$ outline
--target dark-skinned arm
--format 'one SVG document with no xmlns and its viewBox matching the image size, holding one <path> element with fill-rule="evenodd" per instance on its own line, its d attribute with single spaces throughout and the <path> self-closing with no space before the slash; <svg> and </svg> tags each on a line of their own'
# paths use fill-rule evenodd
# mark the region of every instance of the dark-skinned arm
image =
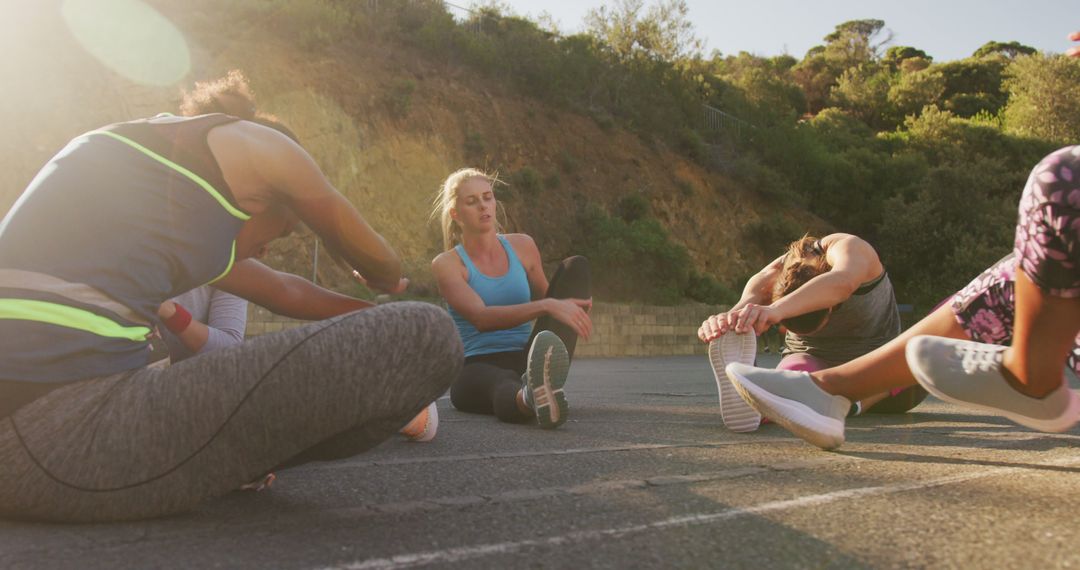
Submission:
<svg viewBox="0 0 1080 570">
<path fill-rule="evenodd" d="M 244 145 L 249 171 L 291 208 L 304 223 L 318 235 L 329 250 L 362 275 L 372 287 L 389 292 L 398 292 L 401 287 L 402 267 L 398 255 L 385 239 L 372 228 L 352 204 L 336 190 L 309 154 L 301 146 L 277 131 L 249 122 L 240 122 L 230 129 L 216 129 L 210 134 L 232 139 L 226 143 Z"/>
<path fill-rule="evenodd" d="M 253 259 L 246 259 L 237 262 L 225 277 L 215 282 L 214 286 L 255 303 L 277 314 L 292 318 L 306 320 L 320 320 L 361 309 L 372 307 L 372 303 L 328 290 L 300 277 L 274 270 Z"/>
</svg>

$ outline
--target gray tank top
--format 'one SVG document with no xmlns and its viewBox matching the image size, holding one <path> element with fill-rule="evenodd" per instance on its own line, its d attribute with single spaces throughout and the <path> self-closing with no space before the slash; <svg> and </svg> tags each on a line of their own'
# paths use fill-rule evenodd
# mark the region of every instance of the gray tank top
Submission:
<svg viewBox="0 0 1080 570">
<path fill-rule="evenodd" d="M 805 353 L 836 365 L 855 359 L 883 345 L 900 334 L 901 324 L 893 287 L 887 273 L 883 272 L 878 278 L 861 286 L 851 297 L 834 309 L 825 326 L 819 331 L 806 335 L 800 335 L 789 331 L 786 337 L 783 355 Z"/>
</svg>

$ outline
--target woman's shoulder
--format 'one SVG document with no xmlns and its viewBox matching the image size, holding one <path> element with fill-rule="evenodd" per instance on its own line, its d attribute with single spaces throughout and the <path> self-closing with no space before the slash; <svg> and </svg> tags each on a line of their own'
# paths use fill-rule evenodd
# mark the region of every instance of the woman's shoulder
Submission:
<svg viewBox="0 0 1080 570">
<path fill-rule="evenodd" d="M 532 237 L 523 233 L 515 233 L 513 234 L 503 234 L 503 236 L 512 247 L 516 255 L 524 262 L 539 260 L 540 254 L 537 245 Z"/>
<path fill-rule="evenodd" d="M 858 236 L 848 233 L 839 232 L 826 235 L 817 240 L 825 247 L 829 245 L 852 238 L 856 240 L 863 241 Z"/>
<path fill-rule="evenodd" d="M 857 235 L 845 233 L 833 233 L 822 238 L 818 241 L 826 251 L 840 251 L 848 255 L 866 256 L 876 258 L 877 254 L 875 248 L 868 242 Z"/>
<path fill-rule="evenodd" d="M 432 260 L 431 264 L 433 269 L 437 269 L 441 267 L 459 265 L 463 265 L 462 261 L 457 252 L 455 247 L 438 254 Z"/>
<path fill-rule="evenodd" d="M 503 237 L 520 253 L 522 249 L 535 251 L 538 249 L 534 239 L 527 234 L 521 233 L 513 233 L 511 234 L 502 234 Z"/>
<path fill-rule="evenodd" d="M 827 258 L 834 269 L 844 269 L 850 276 L 853 283 L 861 284 L 876 278 L 884 271 L 884 267 L 876 250 L 869 242 L 853 234 L 841 233 L 835 233 L 822 238 L 821 243 L 825 249 Z"/>
</svg>

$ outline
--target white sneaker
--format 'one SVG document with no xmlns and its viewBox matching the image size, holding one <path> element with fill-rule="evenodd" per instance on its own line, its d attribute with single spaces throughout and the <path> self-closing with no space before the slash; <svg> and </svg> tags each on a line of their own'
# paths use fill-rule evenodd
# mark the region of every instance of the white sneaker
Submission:
<svg viewBox="0 0 1080 570">
<path fill-rule="evenodd" d="M 710 342 L 708 349 L 709 359 L 718 389 L 721 416 L 725 427 L 734 432 L 749 432 L 757 430 L 761 421 L 761 415 L 740 397 L 725 372 L 726 366 L 731 363 L 753 364 L 756 354 L 756 337 L 753 333 L 737 334 L 732 331 Z"/>
<path fill-rule="evenodd" d="M 1016 391 L 1005 379 L 1001 371 L 1003 355 L 1006 347 L 949 338 L 922 335 L 912 338 L 907 344 L 905 354 L 908 365 L 918 382 L 929 392 L 942 400 L 975 408 L 1005 417 L 1021 425 L 1044 432 L 1064 432 L 1080 421 L 1080 398 L 1064 383 L 1044 398 L 1033 398 Z"/>
<path fill-rule="evenodd" d="M 431 442 L 435 437 L 437 432 L 439 419 L 436 402 L 432 402 L 429 406 L 422 411 L 399 432 L 406 436 L 410 441 L 417 442 Z"/>
<path fill-rule="evenodd" d="M 758 368 L 739 363 L 731 363 L 726 368 L 726 374 L 740 395 L 757 411 L 811 444 L 827 450 L 839 447 L 844 441 L 844 429 L 845 419 L 851 407 L 851 401 L 846 398 L 829 394 L 815 384 L 808 373 L 802 372 Z"/>
</svg>

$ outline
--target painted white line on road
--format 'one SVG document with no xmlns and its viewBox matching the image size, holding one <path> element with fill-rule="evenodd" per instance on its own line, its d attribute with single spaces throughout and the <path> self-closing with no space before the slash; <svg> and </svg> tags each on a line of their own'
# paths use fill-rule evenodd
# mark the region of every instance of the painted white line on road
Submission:
<svg viewBox="0 0 1080 570">
<path fill-rule="evenodd" d="M 741 517 L 823 505 L 840 501 L 926 489 L 991 477 L 1031 471 L 1033 467 L 995 467 L 971 473 L 954 475 L 923 481 L 850 489 L 780 501 L 774 501 L 743 508 L 732 508 L 717 512 L 676 517 L 652 523 L 598 530 L 580 531 L 545 538 L 453 548 L 419 553 L 397 555 L 389 558 L 374 558 L 342 565 L 326 567 L 322 570 L 377 570 L 418 567 L 433 564 L 449 563 L 495 555 L 511 554 L 526 548 L 556 546 L 615 538 L 678 527 L 705 525 Z M 1080 457 L 1076 456 L 1035 464 L 1040 467 L 1080 465 Z"/>
<path fill-rule="evenodd" d="M 530 457 L 543 457 L 600 453 L 664 450 L 670 449 L 717 448 L 739 445 L 755 445 L 765 443 L 802 443 L 800 439 L 792 437 L 771 438 L 767 437 L 747 437 L 742 439 L 709 443 L 661 444 L 638 444 L 589 448 L 563 449 L 547 451 L 528 451 L 497 453 L 483 453 L 387 459 L 380 459 L 361 461 L 345 461 L 307 466 L 303 468 L 311 470 L 328 470 L 361 467 L 421 464 L 500 459 L 516 459 Z"/>
<path fill-rule="evenodd" d="M 391 503 L 364 505 L 358 508 L 352 507 L 334 511 L 338 513 L 349 512 L 355 516 L 362 514 L 387 514 L 402 515 L 446 508 L 490 504 L 502 504 L 553 499 L 563 497 L 589 495 L 668 486 L 707 483 L 768 473 L 800 470 L 866 460 L 856 457 L 829 454 L 825 457 L 732 468 L 724 470 L 677 475 L 659 475 L 635 479 L 611 480 L 598 481 L 572 486 L 520 489 L 491 494 L 449 496 Z"/>
</svg>

